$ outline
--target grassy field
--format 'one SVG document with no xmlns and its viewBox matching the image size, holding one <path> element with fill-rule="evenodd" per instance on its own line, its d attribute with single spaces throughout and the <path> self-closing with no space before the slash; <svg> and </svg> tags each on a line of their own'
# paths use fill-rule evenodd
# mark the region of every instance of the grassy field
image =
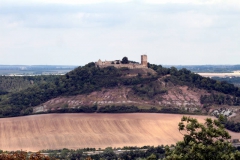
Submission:
<svg viewBox="0 0 240 160">
<path fill-rule="evenodd" d="M 23 117 L 10 118 L 0 119 L 0 149 L 5 150 L 19 150 L 36 151 L 42 149 L 56 149 L 67 148 L 74 149 L 88 147 L 103 148 L 111 146 L 112 147 L 135 146 L 153 145 L 157 146 L 158 145 L 174 144 L 178 141 L 182 139 L 182 135 L 178 132 L 178 123 L 183 115 L 171 114 L 157 114 L 135 113 L 133 114 L 58 114 L 38 115 Z M 192 116 L 202 121 L 207 117 L 205 116 Z M 233 138 L 240 138 L 240 134 L 232 133 Z"/>
</svg>

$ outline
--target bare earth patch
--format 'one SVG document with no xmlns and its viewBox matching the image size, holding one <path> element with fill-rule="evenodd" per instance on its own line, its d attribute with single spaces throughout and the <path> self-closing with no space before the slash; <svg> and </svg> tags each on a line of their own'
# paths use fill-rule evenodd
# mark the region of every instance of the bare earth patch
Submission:
<svg viewBox="0 0 240 160">
<path fill-rule="evenodd" d="M 8 118 L 0 119 L 0 149 L 5 150 L 19 150 L 36 151 L 42 149 L 56 149 L 67 148 L 74 149 L 87 147 L 104 148 L 109 146 L 114 147 L 132 146 L 157 145 L 175 144 L 177 141 L 182 140 L 182 136 L 178 130 L 178 124 L 182 116 L 183 115 L 167 114 L 156 114 L 137 113 L 133 114 L 59 114 L 37 115 L 24 117 Z M 192 116 L 202 122 L 207 116 Z M 230 132 L 233 138 L 240 138 L 240 134 Z"/>
<path fill-rule="evenodd" d="M 129 105 L 127 106 L 133 105 L 148 108 L 155 107 L 172 106 L 181 107 L 200 108 L 201 106 L 200 99 L 201 95 L 205 95 L 209 94 L 205 90 L 197 89 L 190 89 L 186 86 L 172 86 L 167 88 L 169 93 L 156 96 L 150 99 L 144 98 L 144 99 L 134 94 L 130 88 L 126 87 L 107 89 L 103 89 L 100 91 L 96 91 L 89 94 L 85 94 L 73 96 L 58 97 L 50 100 L 38 106 L 34 107 L 33 111 L 34 113 L 41 112 L 46 112 L 49 110 L 54 110 L 62 108 L 66 104 L 71 108 L 87 105 L 88 106 L 92 106 L 96 104 L 100 107 L 110 105 Z"/>
</svg>

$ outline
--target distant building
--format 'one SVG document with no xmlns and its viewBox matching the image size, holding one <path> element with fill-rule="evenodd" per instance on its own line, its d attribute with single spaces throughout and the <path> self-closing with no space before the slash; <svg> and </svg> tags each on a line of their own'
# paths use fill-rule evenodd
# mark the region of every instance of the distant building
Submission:
<svg viewBox="0 0 240 160">
<path fill-rule="evenodd" d="M 148 65 L 147 59 L 147 55 L 141 55 L 141 64 L 137 63 L 131 63 L 131 62 L 128 64 L 123 64 L 122 65 L 121 60 L 106 61 L 105 59 L 105 61 L 101 61 L 100 58 L 96 63 L 95 61 L 95 66 L 98 67 L 103 68 L 111 66 L 118 68 L 126 67 L 130 69 L 139 68 L 147 68 L 147 63 Z"/>
</svg>

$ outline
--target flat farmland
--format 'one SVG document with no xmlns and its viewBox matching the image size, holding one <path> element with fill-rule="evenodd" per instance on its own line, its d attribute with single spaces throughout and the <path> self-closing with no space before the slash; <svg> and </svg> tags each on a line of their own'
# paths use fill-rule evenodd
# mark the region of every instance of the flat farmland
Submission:
<svg viewBox="0 0 240 160">
<path fill-rule="evenodd" d="M 240 71 L 233 71 L 233 73 L 196 73 L 204 77 L 231 77 L 235 76 L 236 77 L 240 77 Z"/>
<path fill-rule="evenodd" d="M 37 151 L 43 149 L 59 149 L 66 148 L 73 149 L 90 147 L 95 148 L 116 147 L 131 146 L 158 145 L 175 144 L 177 141 L 182 140 L 182 136 L 178 130 L 178 124 L 182 116 L 183 115 L 171 114 L 161 114 L 139 113 L 135 113 L 133 114 L 56 114 L 38 115 L 22 117 L 0 119 L 0 149 L 5 150 L 18 150 Z M 206 116 L 192 116 L 203 122 Z M 240 134 L 230 132 L 233 138 L 240 138 Z"/>
</svg>

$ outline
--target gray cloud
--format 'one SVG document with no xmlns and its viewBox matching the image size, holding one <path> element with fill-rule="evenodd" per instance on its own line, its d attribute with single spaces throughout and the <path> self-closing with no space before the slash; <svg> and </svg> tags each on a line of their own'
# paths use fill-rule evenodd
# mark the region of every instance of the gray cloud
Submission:
<svg viewBox="0 0 240 160">
<path fill-rule="evenodd" d="M 240 39 L 240 23 L 239 21 L 240 13 L 239 9 L 229 5 L 213 4 L 209 5 L 205 4 L 200 5 L 194 4 L 148 4 L 138 1 L 125 3 L 106 3 L 82 5 L 43 4 L 3 5 L 0 8 L 0 18 L 1 24 L 0 28 L 3 32 L 0 33 L 0 53 L 1 55 L 0 64 L 67 64 L 82 65 L 90 61 L 94 61 L 98 59 L 117 59 L 126 56 L 134 60 L 138 60 L 140 54 L 147 53 L 149 56 L 150 62 L 158 64 L 232 64 L 238 63 L 240 47 L 239 45 Z"/>
<path fill-rule="evenodd" d="M 238 23 L 235 19 L 239 18 L 240 12 L 237 8 L 230 7 L 222 8 L 222 6 L 208 5 L 180 4 L 158 4 L 130 3 L 117 4 L 113 3 L 104 3 L 102 4 L 80 5 L 55 5 L 46 4 L 44 5 L 40 4 L 20 6 L 9 6 L 9 5 L 0 7 L 0 15 L 5 17 L 10 16 L 10 21 L 20 22 L 25 27 L 31 27 L 44 28 L 48 26 L 52 28 L 54 27 L 59 28 L 64 27 L 90 27 L 95 25 L 99 28 L 99 25 L 108 26 L 113 26 L 120 25 L 124 23 L 142 23 L 145 25 L 138 25 L 139 28 L 146 26 L 155 28 L 158 25 L 163 28 L 170 27 L 175 27 L 174 25 L 178 24 L 182 25 L 185 23 L 189 23 L 190 28 L 195 23 L 188 22 L 188 18 L 193 18 L 191 20 L 198 20 L 202 14 L 206 16 L 201 18 L 203 19 L 207 17 L 220 17 L 219 23 L 221 23 L 219 27 L 223 27 L 231 25 L 231 23 Z M 195 24 L 200 27 L 206 23 L 200 19 L 201 24 Z M 217 27 L 218 22 L 211 25 Z M 221 21 L 222 18 L 225 21 Z"/>
</svg>

